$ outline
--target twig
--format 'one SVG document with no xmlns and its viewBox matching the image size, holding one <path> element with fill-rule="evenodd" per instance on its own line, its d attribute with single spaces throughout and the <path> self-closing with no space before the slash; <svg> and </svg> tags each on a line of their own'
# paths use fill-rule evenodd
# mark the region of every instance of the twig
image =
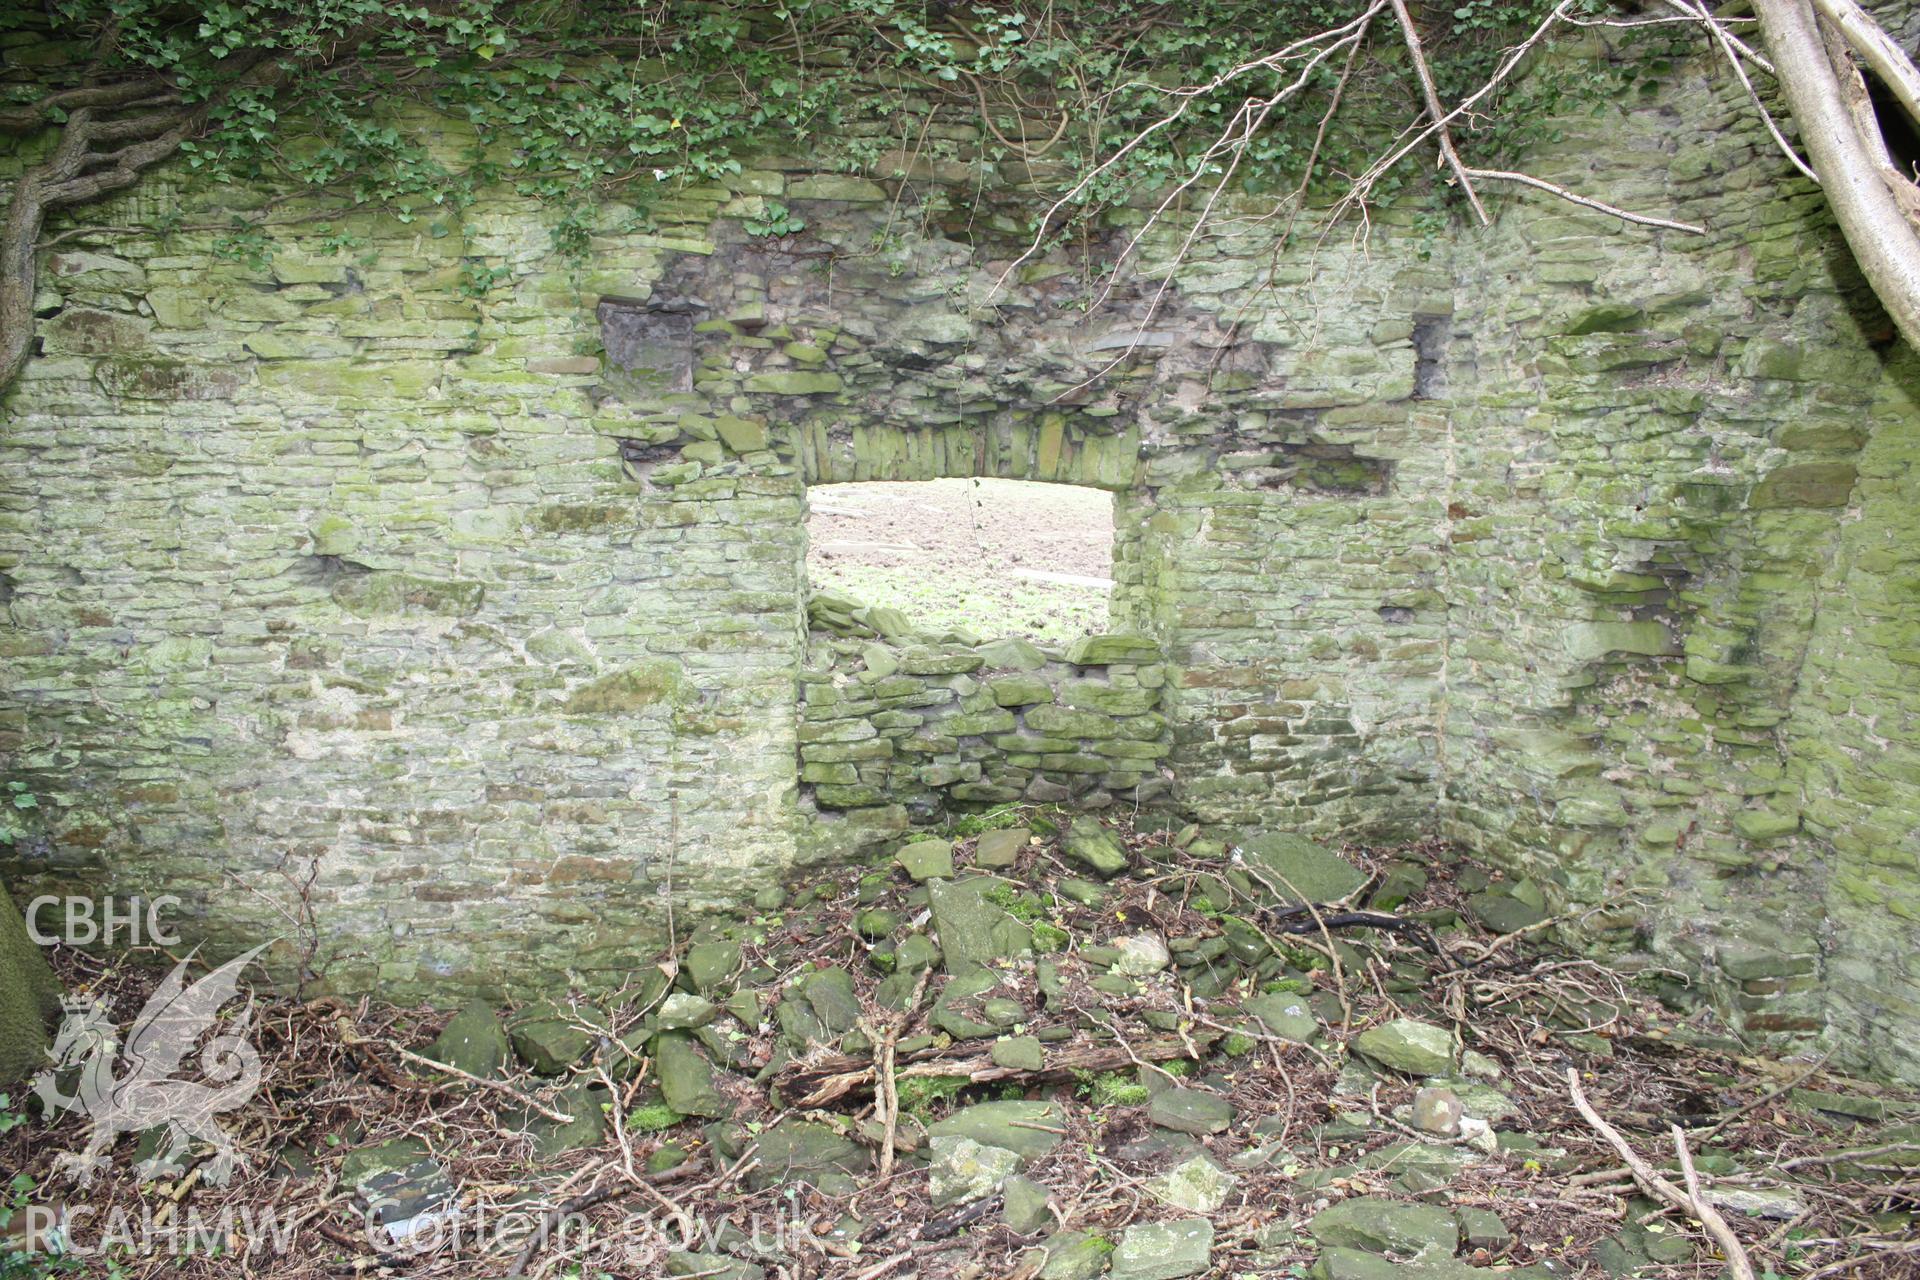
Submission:
<svg viewBox="0 0 1920 1280">
<path fill-rule="evenodd" d="M 1802 1280 L 1823 1280 L 1827 1277 L 1838 1275 L 1873 1259 L 1887 1256 L 1920 1253 L 1920 1240 L 1910 1240 L 1891 1244 L 1877 1253 L 1862 1254 L 1834 1262 L 1806 1274 Z"/>
<path fill-rule="evenodd" d="M 932 968 L 922 970 L 911 996 L 904 1009 L 890 1021 L 878 1038 L 877 1078 L 879 1085 L 877 1103 L 884 1129 L 879 1170 L 879 1177 L 884 1180 L 892 1175 L 897 1139 L 899 1107 L 895 1061 L 897 1040 L 917 1010 L 929 981 Z"/>
<path fill-rule="evenodd" d="M 1466 166 L 1457 153 L 1447 121 L 1451 118 L 1443 108 L 1424 53 L 1418 30 L 1404 0 L 1390 0 L 1402 30 L 1405 42 L 1415 70 L 1430 119 L 1434 122 L 1439 147 L 1481 225 L 1490 225 L 1491 221 L 1470 180 L 1478 174 Z"/>
<path fill-rule="evenodd" d="M 1787 1082 L 1730 1112 L 1697 1135 L 1697 1140 L 1703 1143 L 1708 1142 L 1732 1122 L 1762 1107 L 1797 1088 L 1822 1070 L 1831 1054 L 1830 1050 L 1821 1055 L 1810 1067 Z"/>
<path fill-rule="evenodd" d="M 377 1044 L 392 1051 L 404 1061 L 430 1070 L 447 1073 L 477 1086 L 502 1094 L 561 1124 L 570 1124 L 575 1119 L 572 1115 L 555 1110 L 532 1097 L 501 1082 L 485 1079 L 448 1064 L 439 1062 L 386 1041 L 375 1041 L 359 1035 L 348 1020 L 344 1010 L 336 1011 L 335 1026 L 343 1042 L 391 1087 L 404 1088 L 406 1083 L 369 1052 Z"/>
<path fill-rule="evenodd" d="M 1673 1132 L 1688 1190 L 1681 1189 L 1655 1171 L 1593 1107 L 1580 1088 L 1577 1070 L 1568 1067 L 1566 1078 L 1572 1100 L 1583 1118 L 1621 1157 L 1644 1191 L 1699 1220 L 1721 1247 L 1735 1280 L 1757 1280 L 1752 1264 L 1740 1242 L 1717 1211 L 1699 1194 L 1698 1179 L 1685 1143 L 1684 1131 L 1675 1124 Z"/>
<path fill-rule="evenodd" d="M 1684 1130 L 1676 1123 L 1670 1129 L 1694 1214 L 1721 1245 L 1736 1280 L 1755 1280 L 1755 1272 L 1743 1246 L 1719 1212 L 1702 1192 Z"/>
<path fill-rule="evenodd" d="M 1632 212 L 1574 192 L 1562 186 L 1522 172 L 1471 168 L 1465 171 L 1475 178 L 1509 182 L 1528 186 L 1551 194 L 1576 205 L 1596 210 L 1635 224 L 1699 235 L 1706 234 L 1704 226 Z"/>
</svg>

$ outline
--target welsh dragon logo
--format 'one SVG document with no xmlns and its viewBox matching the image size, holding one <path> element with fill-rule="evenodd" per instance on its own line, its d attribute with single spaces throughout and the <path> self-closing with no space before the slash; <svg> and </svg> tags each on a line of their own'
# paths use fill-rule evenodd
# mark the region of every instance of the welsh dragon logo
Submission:
<svg viewBox="0 0 1920 1280">
<path fill-rule="evenodd" d="M 216 1153 L 202 1173 L 206 1182 L 223 1186 L 246 1161 L 216 1117 L 245 1105 L 259 1088 L 262 1064 L 246 1036 L 252 1016 L 252 998 L 235 1023 L 208 1041 L 198 1054 L 199 1071 L 211 1084 L 173 1077 L 224 1004 L 236 996 L 241 973 L 265 947 L 265 943 L 238 956 L 190 986 L 184 981 L 188 961 L 181 961 L 149 998 L 122 1045 L 109 1009 L 99 1001 L 68 998 L 65 1015 L 50 1055 L 54 1065 L 37 1076 L 33 1088 L 48 1110 L 74 1110 L 92 1122 L 85 1148 L 58 1157 L 54 1169 L 86 1187 L 120 1135 L 164 1127 L 161 1148 L 135 1168 L 142 1180 L 179 1174 L 191 1140 L 209 1143 Z M 78 1080 L 72 1096 L 60 1093 L 61 1082 Z"/>
</svg>

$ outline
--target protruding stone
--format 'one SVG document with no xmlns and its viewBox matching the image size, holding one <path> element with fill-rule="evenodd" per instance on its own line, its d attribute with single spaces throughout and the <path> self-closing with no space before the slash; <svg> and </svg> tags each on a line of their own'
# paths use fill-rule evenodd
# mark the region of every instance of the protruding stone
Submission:
<svg viewBox="0 0 1920 1280">
<path fill-rule="evenodd" d="M 1453 1215 L 1438 1207 L 1375 1196 L 1360 1196 L 1340 1202 L 1318 1213 L 1309 1224 L 1308 1230 L 1320 1243 L 1382 1253 L 1453 1255 L 1458 1244 L 1459 1230 Z"/>
<path fill-rule="evenodd" d="M 1081 864 L 1104 879 L 1112 879 L 1130 867 L 1130 859 L 1116 835 L 1107 827 L 1094 818 L 1083 816 L 1075 819 L 1061 846 L 1063 853 L 1070 859 Z"/>
<path fill-rule="evenodd" d="M 1256 882 L 1266 879 L 1274 893 L 1287 902 L 1331 903 L 1353 893 L 1367 882 L 1366 873 L 1311 839 L 1288 833 L 1259 833 L 1239 842 L 1239 850 Z"/>
<path fill-rule="evenodd" d="M 491 1007 L 483 1001 L 472 1001 L 452 1018 L 427 1051 L 426 1056 L 479 1078 L 492 1079 L 501 1077 L 512 1052 L 508 1037 Z"/>
<path fill-rule="evenodd" d="M 1407 1018 L 1399 1018 L 1364 1032 L 1353 1041 L 1354 1049 L 1375 1063 L 1413 1075 L 1427 1076 L 1447 1074 L 1454 1064 L 1454 1038 L 1445 1028 Z"/>
<path fill-rule="evenodd" d="M 1044 667 L 1047 660 L 1044 653 L 1028 641 L 1017 638 L 1007 638 L 979 646 L 974 650 L 983 660 L 985 666 L 990 669 L 1022 671 L 1033 671 Z"/>
<path fill-rule="evenodd" d="M 1022 948 L 1021 937 L 1026 939 L 1024 946 L 1031 947 L 1031 935 L 1019 922 L 985 896 L 995 882 L 982 876 L 954 882 L 936 879 L 928 882 L 928 899 L 940 945 L 950 972 L 959 973 L 1017 953 Z"/>
<path fill-rule="evenodd" d="M 1148 1190 L 1165 1202 L 1194 1213 L 1211 1214 L 1220 1208 L 1239 1179 L 1221 1169 L 1209 1157 L 1197 1155 L 1147 1183 Z"/>
<path fill-rule="evenodd" d="M 749 1184 L 756 1189 L 798 1181 L 815 1184 L 865 1172 L 871 1165 L 865 1150 L 826 1124 L 787 1119 L 761 1134 L 757 1140 L 757 1165 L 749 1175 Z"/>
<path fill-rule="evenodd" d="M 733 942 L 718 941 L 697 944 L 690 948 L 683 964 L 683 975 L 697 994 L 708 995 L 722 987 L 731 980 L 740 967 L 742 959 L 741 948 Z"/>
<path fill-rule="evenodd" d="M 724 1118 L 732 1116 L 733 1108 L 713 1085 L 713 1069 L 690 1036 L 682 1032 L 664 1032 L 655 1038 L 655 1067 L 662 1094 L 667 1106 L 684 1115 Z"/>
<path fill-rule="evenodd" d="M 1105 1272 L 1115 1246 L 1104 1237 L 1089 1232 L 1069 1231 L 1050 1236 L 1041 1246 L 1046 1259 L 1039 1273 L 1039 1280 L 1092 1280 Z"/>
<path fill-rule="evenodd" d="M 1159 934 L 1143 933 L 1117 939 L 1115 944 L 1120 954 L 1110 967 L 1110 973 L 1128 977 L 1144 977 L 1161 972 L 1171 963 L 1171 956 L 1166 942 Z"/>
<path fill-rule="evenodd" d="M 1198 1136 L 1222 1132 L 1231 1126 L 1235 1117 L 1235 1108 L 1227 1100 L 1215 1094 L 1183 1087 L 1166 1088 L 1152 1097 L 1148 1109 L 1148 1117 L 1156 1124 L 1169 1129 Z"/>
<path fill-rule="evenodd" d="M 713 1020 L 718 1012 L 717 1006 L 704 998 L 681 992 L 675 992 L 667 996 L 656 1014 L 657 1024 L 661 1030 L 691 1030 L 704 1026 Z"/>
<path fill-rule="evenodd" d="M 1026 849 L 1032 833 L 1027 827 L 984 832 L 976 839 L 974 865 L 984 869 L 1003 870 L 1014 866 L 1020 853 Z"/>
<path fill-rule="evenodd" d="M 929 1191 L 936 1206 L 976 1200 L 993 1193 L 1023 1165 L 1022 1157 L 1013 1150 L 985 1145 L 965 1136 L 936 1135 L 931 1138 L 932 1161 L 930 1172 Z"/>
<path fill-rule="evenodd" d="M 594 1047 L 594 1039 L 590 1032 L 568 1016 L 533 1016 L 515 1023 L 508 1033 L 515 1053 L 535 1072 L 544 1075 L 558 1075 L 587 1057 Z"/>
<path fill-rule="evenodd" d="M 914 881 L 924 881 L 934 878 L 951 879 L 955 873 L 952 844 L 948 841 L 936 839 L 914 841 L 902 847 L 896 854 L 896 861 Z"/>
<path fill-rule="evenodd" d="M 1461 1101 L 1453 1091 L 1444 1087 L 1430 1086 L 1417 1090 L 1412 1105 L 1411 1125 L 1423 1132 L 1442 1137 L 1454 1137 L 1459 1135 L 1464 1112 Z"/>
<path fill-rule="evenodd" d="M 1015 1174 L 1002 1184 L 1003 1206 L 1003 1219 L 1011 1230 L 1021 1234 L 1028 1234 L 1039 1230 L 1055 1221 L 1049 1206 L 1049 1194 L 1046 1187 L 1023 1175 Z"/>
<path fill-rule="evenodd" d="M 1108 1274 L 1111 1280 L 1174 1280 L 1203 1273 L 1209 1268 L 1214 1229 L 1208 1220 L 1198 1217 L 1178 1219 L 1163 1223 L 1136 1223 L 1125 1231 L 1112 1257 Z"/>
<path fill-rule="evenodd" d="M 930 1136 L 967 1137 L 982 1145 L 1001 1147 L 1018 1153 L 1025 1160 L 1037 1159 L 1051 1152 L 1064 1138 L 1063 1127 L 1065 1118 L 1056 1104 L 1045 1101 L 1008 1100 L 974 1104 L 960 1109 L 929 1127 Z"/>
<path fill-rule="evenodd" d="M 1044 1067 L 1044 1049 L 1040 1040 L 1033 1036 L 1016 1036 L 997 1040 L 990 1048 L 990 1058 L 995 1065 L 1006 1069 L 1033 1072 L 1040 1072 Z"/>
<path fill-rule="evenodd" d="M 1319 1036 L 1320 1024 L 1309 1008 L 1306 997 L 1297 994 L 1267 993 L 1242 1000 L 1241 1008 L 1259 1021 L 1267 1034 L 1298 1043 L 1310 1043 Z"/>
<path fill-rule="evenodd" d="M 1110 665 L 1120 663 L 1151 663 L 1159 661 L 1162 655 L 1158 645 L 1146 637 L 1127 634 L 1083 636 L 1072 643 L 1065 653 L 1065 661 L 1078 666 Z"/>
</svg>

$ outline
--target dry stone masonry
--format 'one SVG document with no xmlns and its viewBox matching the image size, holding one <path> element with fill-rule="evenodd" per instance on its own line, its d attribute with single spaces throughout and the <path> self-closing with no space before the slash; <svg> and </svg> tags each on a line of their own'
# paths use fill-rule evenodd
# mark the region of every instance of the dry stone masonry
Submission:
<svg viewBox="0 0 1920 1280">
<path fill-rule="evenodd" d="M 1681 60 L 1664 95 L 1565 122 L 1530 171 L 1709 226 L 1689 240 L 1525 194 L 1490 227 L 1434 238 L 1388 210 L 1364 241 L 1304 238 L 1280 254 L 1260 201 L 1237 203 L 1183 255 L 1177 220 L 1141 244 L 1144 283 L 1087 312 L 1081 260 L 1063 249 L 1009 268 L 1030 189 L 986 172 L 823 174 L 804 156 L 769 156 L 725 182 L 602 209 L 583 259 L 554 251 L 551 208 L 497 190 L 459 227 L 332 209 L 276 229 L 270 261 L 232 261 L 200 225 L 237 200 L 166 170 L 47 253 L 38 353 L 0 420 L 0 740 L 8 776 L 42 796 L 41 827 L 0 869 L 16 889 L 179 895 L 190 935 L 233 948 L 306 922 L 327 984 L 441 998 L 617 981 L 664 936 L 666 913 L 731 909 L 779 875 L 922 823 L 1018 799 L 1131 806 L 1336 839 L 1440 833 L 1507 867 L 1586 944 L 1675 972 L 1752 1035 L 1828 1039 L 1853 1066 L 1920 1076 L 1920 372 L 1848 265 L 1816 190 L 1790 177 L 1733 86 Z M 1097 486 L 1116 495 L 1114 631 L 1059 655 L 905 633 L 872 602 L 808 601 L 803 530 L 809 484 L 983 475 Z M 805 218 L 805 234 L 775 241 L 743 229 L 776 198 Z M 452 149 L 458 122 L 420 117 L 408 126 Z"/>
<path fill-rule="evenodd" d="M 1157 645 L 1141 636 L 1087 636 L 1053 657 L 1026 642 L 1012 639 L 981 645 L 923 644 L 899 648 L 876 641 L 815 641 L 812 666 L 801 675 L 802 718 L 798 730 L 802 801 L 822 812 L 896 808 L 892 821 L 930 823 L 947 818 L 950 807 L 991 806 L 1023 801 L 1105 807 L 1119 797 L 1150 804 L 1164 802 L 1172 791 L 1158 764 L 1173 752 L 1168 721 L 1160 712 L 1167 671 Z"/>
</svg>

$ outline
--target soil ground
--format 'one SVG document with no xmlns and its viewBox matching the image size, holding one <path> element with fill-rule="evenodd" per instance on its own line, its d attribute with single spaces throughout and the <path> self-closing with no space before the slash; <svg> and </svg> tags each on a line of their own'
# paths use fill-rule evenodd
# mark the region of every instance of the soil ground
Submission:
<svg viewBox="0 0 1920 1280">
<path fill-rule="evenodd" d="M 866 604 L 899 607 L 917 625 L 933 632 L 960 629 L 991 639 L 1017 635 L 1052 645 L 1105 629 L 1112 563 L 1113 523 L 1111 495 L 1084 487 L 991 479 L 947 479 L 923 482 L 845 484 L 811 488 L 808 569 L 812 587 Z"/>
</svg>

